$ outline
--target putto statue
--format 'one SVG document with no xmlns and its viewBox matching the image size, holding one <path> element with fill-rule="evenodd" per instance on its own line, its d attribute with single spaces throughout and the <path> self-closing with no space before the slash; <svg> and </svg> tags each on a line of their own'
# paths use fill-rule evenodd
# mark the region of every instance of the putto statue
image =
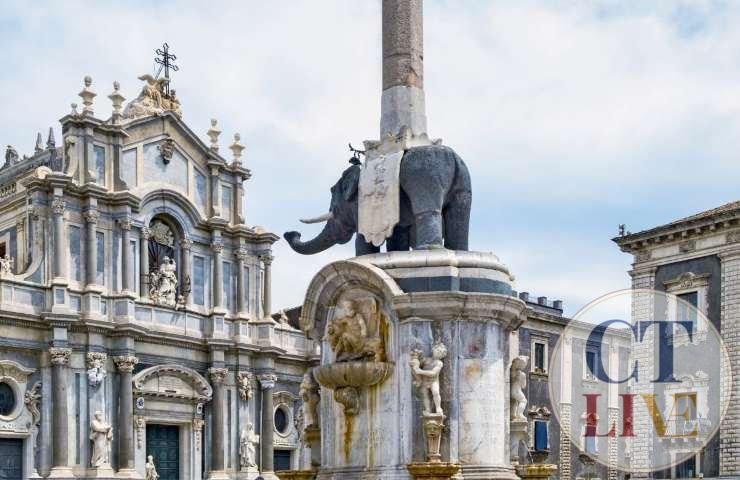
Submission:
<svg viewBox="0 0 740 480">
<path fill-rule="evenodd" d="M 381 362 L 385 360 L 384 345 L 379 333 L 379 327 L 383 319 L 376 300 L 371 297 L 353 300 L 347 299 L 339 301 L 335 308 L 333 320 L 329 324 L 327 328 L 327 339 L 335 355 L 335 361 L 342 362 L 368 360 Z"/>
<path fill-rule="evenodd" d="M 528 361 L 528 356 L 518 356 L 513 359 L 510 372 L 510 400 L 511 420 L 518 421 L 526 421 L 525 411 L 527 403 L 527 399 L 524 393 L 524 389 L 526 388 L 527 378 L 525 371 Z"/>
<path fill-rule="evenodd" d="M 244 470 L 257 467 L 256 462 L 256 446 L 259 442 L 259 436 L 254 433 L 254 429 L 252 423 L 250 422 L 246 424 L 246 428 L 242 430 L 240 438 L 240 465 L 243 471 Z"/>
<path fill-rule="evenodd" d="M 90 386 L 95 388 L 99 386 L 105 378 L 107 373 L 105 366 L 105 362 L 107 358 L 107 354 L 100 352 L 89 352 L 87 356 L 87 364 L 88 368 L 87 372 L 88 382 Z"/>
<path fill-rule="evenodd" d="M 318 425 L 318 415 L 317 410 L 320 400 L 319 385 L 314 378 L 311 369 L 305 373 L 302 381 L 300 385 L 300 396 L 303 403 L 302 406 L 303 418 L 305 426 L 314 426 Z M 302 434 L 304 432 L 298 432 Z"/>
<path fill-rule="evenodd" d="M 441 403 L 440 386 L 440 373 L 444 365 L 442 360 L 447 356 L 447 347 L 441 342 L 436 342 L 432 347 L 432 357 L 423 357 L 421 350 L 413 350 L 410 354 L 411 358 L 409 364 L 411 368 L 414 379 L 414 386 L 419 389 L 423 403 L 423 415 L 438 414 L 443 416 L 443 411 Z"/>
<path fill-rule="evenodd" d="M 159 475 L 157 472 L 152 455 L 147 455 L 147 461 L 145 465 L 145 480 L 159 480 Z"/>
<path fill-rule="evenodd" d="M 150 286 L 149 297 L 154 302 L 172 307 L 176 307 L 176 303 L 177 286 L 178 282 L 176 274 L 176 265 L 174 261 L 168 257 L 164 257 L 161 264 L 158 269 L 150 273 Z"/>
<path fill-rule="evenodd" d="M 254 375 L 248 372 L 239 372 L 237 377 L 238 383 L 238 389 L 240 397 L 243 401 L 247 402 L 252 398 L 253 394 L 253 385 Z"/>
<path fill-rule="evenodd" d="M 113 434 L 111 425 L 105 422 L 104 417 L 102 412 L 96 411 L 91 422 L 90 440 L 92 441 L 92 445 L 91 466 L 95 468 L 105 466 L 110 464 L 109 457 L 109 448 Z"/>
</svg>

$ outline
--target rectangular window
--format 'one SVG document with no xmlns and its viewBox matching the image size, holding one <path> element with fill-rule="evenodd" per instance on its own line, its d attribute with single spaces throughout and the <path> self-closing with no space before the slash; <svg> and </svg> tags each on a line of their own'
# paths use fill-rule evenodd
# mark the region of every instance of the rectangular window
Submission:
<svg viewBox="0 0 740 480">
<path fill-rule="evenodd" d="M 105 285 L 105 278 L 104 280 L 105 273 L 105 236 L 103 232 L 96 232 L 96 253 L 97 257 L 96 262 L 96 283 L 99 285 Z"/>
<path fill-rule="evenodd" d="M 545 344 L 540 342 L 534 342 L 534 365 L 535 371 L 542 372 L 544 373 L 546 368 L 545 359 Z"/>
<path fill-rule="evenodd" d="M 95 177 L 95 182 L 101 185 L 105 185 L 106 162 L 105 147 L 96 145 L 94 147 L 94 162 L 93 169 Z"/>
<path fill-rule="evenodd" d="M 225 306 L 228 311 L 232 312 L 234 308 L 234 285 L 232 271 L 232 264 L 229 262 L 223 262 L 222 269 L 222 273 L 223 293 Z"/>
<path fill-rule="evenodd" d="M 81 281 L 81 235 L 80 228 L 70 224 L 68 233 L 69 237 L 70 267 L 70 278 L 77 281 Z"/>
<path fill-rule="evenodd" d="M 206 176 L 196 169 L 194 169 L 194 174 L 195 176 L 194 181 L 195 185 L 194 198 L 196 205 L 203 212 L 207 212 L 207 181 Z"/>
<path fill-rule="evenodd" d="M 585 355 L 584 378 L 588 379 L 592 379 L 596 378 L 598 356 L 596 351 L 590 350 L 586 350 Z"/>
<path fill-rule="evenodd" d="M 677 303 L 677 316 L 676 321 L 687 321 L 696 322 L 697 318 L 698 298 L 698 292 L 694 291 L 677 295 L 679 300 Z"/>
<path fill-rule="evenodd" d="M 545 451 L 549 449 L 548 432 L 548 425 L 546 421 L 535 420 L 534 425 L 534 451 Z"/>
<path fill-rule="evenodd" d="M 232 223 L 232 202 L 233 204 L 232 195 L 232 188 L 228 186 L 222 185 L 221 192 L 221 198 L 223 217 L 225 219 L 230 223 Z"/>
<path fill-rule="evenodd" d="M 197 305 L 205 306 L 205 261 L 203 257 L 197 256 L 193 256 L 193 280 L 192 285 L 193 303 Z"/>
</svg>

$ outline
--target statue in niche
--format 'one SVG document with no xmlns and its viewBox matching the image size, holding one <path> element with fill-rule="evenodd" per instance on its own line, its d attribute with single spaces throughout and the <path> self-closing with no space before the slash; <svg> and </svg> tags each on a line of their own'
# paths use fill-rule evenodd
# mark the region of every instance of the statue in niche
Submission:
<svg viewBox="0 0 740 480">
<path fill-rule="evenodd" d="M 517 421 L 526 421 L 525 411 L 527 403 L 527 399 L 524 393 L 524 389 L 526 388 L 527 378 L 525 371 L 526 366 L 528 362 L 528 357 L 524 356 L 518 356 L 513 359 L 510 371 L 510 401 L 511 419 Z"/>
<path fill-rule="evenodd" d="M 318 415 L 317 411 L 320 400 L 319 386 L 314 378 L 311 370 L 308 370 L 304 375 L 303 379 L 300 385 L 300 389 L 299 393 L 302 401 L 302 409 L 303 419 L 305 426 L 314 426 L 318 425 Z M 300 429 L 299 433 L 303 433 Z"/>
<path fill-rule="evenodd" d="M 159 475 L 156 470 L 152 455 L 147 455 L 147 461 L 145 465 L 145 480 L 159 480 Z"/>
<path fill-rule="evenodd" d="M 113 436 L 112 427 L 109 423 L 106 423 L 102 412 L 96 411 L 91 422 L 90 440 L 92 441 L 92 445 L 91 466 L 95 468 L 103 466 L 110 465 L 109 456 L 109 447 Z"/>
<path fill-rule="evenodd" d="M 333 319 L 327 327 L 327 339 L 335 355 L 335 361 L 340 362 L 366 360 L 380 362 L 385 361 L 385 355 L 384 342 L 381 336 L 381 328 L 385 321 L 377 301 L 372 297 L 356 299 L 346 299 L 339 301 L 335 309 Z"/>
<path fill-rule="evenodd" d="M 440 384 L 440 373 L 444 365 L 443 360 L 447 355 L 447 347 L 441 342 L 436 342 L 432 347 L 432 357 L 423 357 L 421 350 L 412 350 L 410 354 L 411 358 L 409 364 L 411 368 L 414 379 L 414 386 L 419 389 L 423 403 L 423 415 L 438 414 L 443 416 L 443 410 L 441 405 Z"/>
<path fill-rule="evenodd" d="M 250 422 L 246 424 L 246 428 L 242 430 L 240 438 L 240 447 L 239 451 L 240 455 L 240 465 L 243 471 L 251 468 L 256 468 L 256 446 L 259 442 L 259 436 L 254 433 L 254 429 L 252 423 Z"/>
<path fill-rule="evenodd" d="M 177 286 L 178 282 L 176 274 L 176 265 L 174 261 L 168 257 L 165 256 L 158 270 L 150 273 L 150 290 L 149 295 L 151 299 L 157 303 L 166 305 L 172 307 L 176 306 L 176 302 Z"/>
</svg>

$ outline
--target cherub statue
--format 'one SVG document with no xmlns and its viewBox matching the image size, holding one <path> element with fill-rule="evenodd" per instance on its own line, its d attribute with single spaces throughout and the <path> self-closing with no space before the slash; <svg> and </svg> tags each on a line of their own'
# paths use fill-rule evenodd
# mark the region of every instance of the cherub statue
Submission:
<svg viewBox="0 0 740 480">
<path fill-rule="evenodd" d="M 91 422 L 91 429 L 89 437 L 92 442 L 91 466 L 95 468 L 110 464 L 109 457 L 109 445 L 112 439 L 112 426 L 104 421 L 103 412 L 96 411 Z"/>
<path fill-rule="evenodd" d="M 159 475 L 157 472 L 153 459 L 153 455 L 147 455 L 147 461 L 145 465 L 145 480 L 159 480 Z"/>
<path fill-rule="evenodd" d="M 422 396 L 423 404 L 423 415 L 428 415 L 433 413 L 443 415 L 443 410 L 441 405 L 440 384 L 440 373 L 444 365 L 442 360 L 447 356 L 447 349 L 441 341 L 437 341 L 432 347 L 432 358 L 423 357 L 421 350 L 414 350 L 410 353 L 411 359 L 409 363 L 414 379 L 414 386 L 419 389 Z M 435 409 L 432 412 L 432 401 Z"/>
<path fill-rule="evenodd" d="M 513 359 L 510 371 L 510 407 L 512 420 L 527 420 L 524 414 L 527 403 L 527 399 L 524 393 L 526 387 L 527 377 L 524 371 L 528 362 L 528 357 L 524 356 L 518 356 Z"/>
</svg>

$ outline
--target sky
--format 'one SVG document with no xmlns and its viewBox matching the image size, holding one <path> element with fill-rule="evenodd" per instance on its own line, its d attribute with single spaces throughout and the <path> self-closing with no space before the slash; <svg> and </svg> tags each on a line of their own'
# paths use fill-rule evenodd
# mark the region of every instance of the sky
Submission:
<svg viewBox="0 0 740 480">
<path fill-rule="evenodd" d="M 634 232 L 738 199 L 740 136 L 740 2 L 696 0 L 509 1 L 425 0 L 425 85 L 429 134 L 455 149 L 468 165 L 473 183 L 470 249 L 495 252 L 516 277 L 516 289 L 564 301 L 567 315 L 614 289 L 628 288 L 631 258 L 610 241 L 621 222 Z M 59 120 L 79 98 L 85 74 L 92 76 L 97 117 L 110 115 L 108 96 L 116 79 L 125 97 L 132 100 L 142 87 L 136 76 L 154 71 L 153 51 L 167 41 L 181 66 L 171 82 L 182 104 L 184 122 L 204 138 L 211 118 L 218 118 L 224 148 L 238 131 L 246 147 L 244 159 L 253 176 L 246 184 L 247 222 L 278 234 L 299 229 L 306 239 L 321 227 L 301 225 L 296 219 L 325 213 L 329 204 L 329 189 L 347 165 L 347 144 L 377 138 L 380 109 L 380 2 L 376 0 L 302 0 L 217 2 L 157 1 L 106 2 L 0 2 L 0 42 L 5 60 L 0 73 L 0 145 L 13 144 L 21 154 L 31 154 L 37 132 L 53 127 L 60 138 Z M 353 256 L 352 242 L 312 257 L 295 254 L 282 240 L 274 246 L 273 309 L 300 305 L 311 277 L 326 263 Z"/>
</svg>

